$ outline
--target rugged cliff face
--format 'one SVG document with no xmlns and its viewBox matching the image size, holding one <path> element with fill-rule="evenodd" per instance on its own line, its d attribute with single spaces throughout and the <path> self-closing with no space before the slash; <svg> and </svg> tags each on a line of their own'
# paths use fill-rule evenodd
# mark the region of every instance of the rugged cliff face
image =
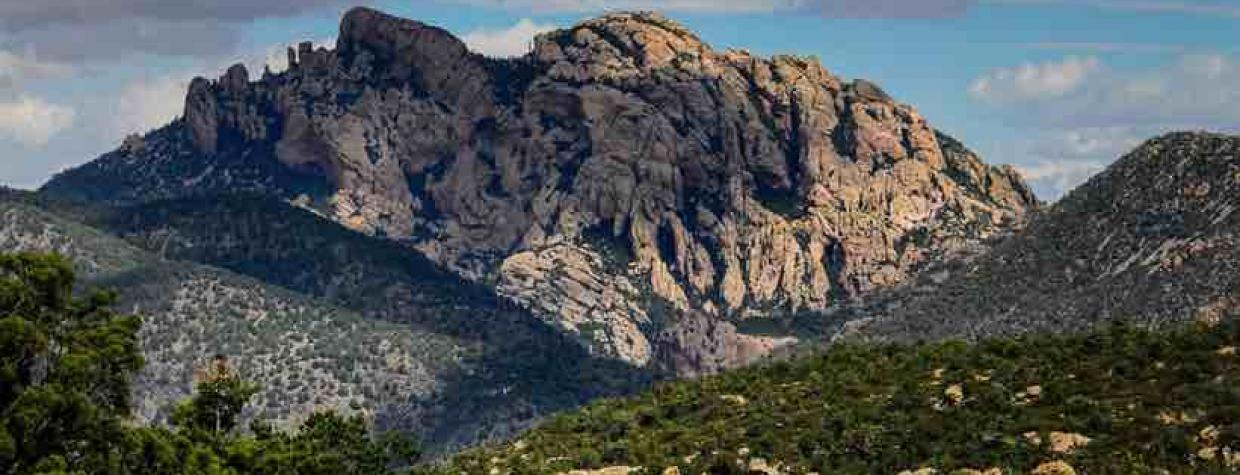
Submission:
<svg viewBox="0 0 1240 475">
<path fill-rule="evenodd" d="M 267 193 L 316 211 L 350 228 L 407 242 L 440 264 L 494 289 L 583 340 L 592 351 L 643 366 L 665 351 L 682 371 L 693 372 L 744 362 L 779 342 L 735 333 L 729 321 L 778 312 L 813 311 L 900 281 L 927 258 L 1016 224 L 1037 202 L 1012 169 L 988 166 L 956 141 L 934 130 L 917 112 L 866 81 L 843 82 L 809 57 L 760 58 L 743 51 L 716 52 L 683 27 L 654 13 L 616 13 L 537 37 L 532 54 L 502 61 L 476 55 L 445 30 L 359 8 L 345 15 L 334 51 L 303 44 L 290 54 L 290 70 L 251 79 L 243 66 L 233 66 L 219 80 L 194 79 L 189 91 L 183 119 L 50 182 L 44 192 L 121 204 L 238 191 Z"/>
</svg>

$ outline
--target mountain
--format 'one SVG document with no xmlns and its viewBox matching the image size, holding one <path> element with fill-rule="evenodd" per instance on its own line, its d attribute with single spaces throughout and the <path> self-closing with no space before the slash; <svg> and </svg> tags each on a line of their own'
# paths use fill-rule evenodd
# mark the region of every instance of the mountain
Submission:
<svg viewBox="0 0 1240 475">
<path fill-rule="evenodd" d="M 1193 320 L 1215 320 L 1240 314 L 1240 194 L 1240 136 L 1200 133 L 1172 133 L 1146 142 L 1046 210 L 1035 215 L 1024 229 L 969 259 L 946 261 L 930 268 L 909 283 L 851 311 L 859 318 L 849 323 L 844 335 L 874 339 L 918 340 L 953 337 L 976 338 L 1032 331 L 1079 331 L 1109 320 L 1123 320 L 1153 327 Z"/>
<path fill-rule="evenodd" d="M 992 167 L 869 81 L 842 81 L 811 58 L 784 56 L 761 58 L 740 50 L 715 51 L 686 28 L 654 13 L 616 13 L 539 36 L 527 56 L 507 60 L 479 56 L 442 29 L 359 7 L 345 14 L 334 50 L 304 44 L 289 52 L 290 69 L 253 77 L 239 64 L 214 81 L 197 77 L 190 85 L 183 118 L 53 179 L 40 192 L 45 196 L 125 207 L 244 194 L 291 203 L 360 233 L 391 241 L 388 253 L 405 247 L 516 304 L 579 341 L 592 354 L 687 375 L 748 363 L 791 340 L 737 331 L 737 321 L 818 312 L 898 283 L 925 262 L 1013 228 L 1038 204 L 1013 169 Z M 318 272 L 330 269 L 303 255 L 307 267 L 280 282 L 316 295 L 349 298 Z M 188 258 L 246 273 L 242 255 L 226 256 L 206 233 L 188 240 L 206 249 L 172 248 Z M 138 222 L 135 239 L 151 244 L 157 223 Z M 224 213 L 210 217 L 225 233 L 237 231 Z M 215 233 L 210 220 L 184 226 Z M 284 279 L 251 265 L 265 279 Z"/>
<path fill-rule="evenodd" d="M 229 356 L 241 373 L 263 387 L 247 415 L 292 425 L 318 408 L 365 413 L 380 427 L 413 431 L 432 451 L 510 435 L 551 412 L 576 406 L 592 398 L 631 391 L 649 384 L 650 374 L 590 357 L 580 346 L 527 313 L 501 301 L 490 291 L 440 270 L 412 249 L 352 232 L 298 208 L 258 198 L 231 197 L 212 200 L 149 203 L 133 209 L 86 208 L 11 192 L 0 199 L 0 251 L 56 251 L 71 258 L 87 286 L 117 290 L 123 309 L 143 316 L 141 337 L 146 364 L 134 386 L 139 420 L 159 422 L 193 389 L 195 371 L 216 355 Z M 148 221 L 160 223 L 155 231 L 143 232 Z M 87 219 L 92 227 L 73 219 Z"/>
<path fill-rule="evenodd" d="M 663 383 L 635 397 L 602 400 L 558 415 L 514 441 L 465 451 L 427 473 L 564 473 L 582 475 L 713 473 L 886 473 L 915 474 L 1236 473 L 1240 470 L 1240 363 L 1236 352 L 1240 341 L 1240 213 L 1240 136 L 1199 133 L 1174 133 L 1149 140 L 1055 204 L 1031 216 L 1027 226 L 994 243 L 930 265 L 905 284 L 870 295 L 865 301 L 830 313 L 827 319 L 850 319 L 821 352 L 802 358 L 760 365 L 697 380 Z"/>
<path fill-rule="evenodd" d="M 143 316 L 141 340 L 147 365 L 135 383 L 139 422 L 161 421 L 192 386 L 195 369 L 220 354 L 264 388 L 246 414 L 291 423 L 320 407 L 362 413 L 379 427 L 417 432 L 435 451 L 504 439 L 558 411 L 569 410 L 510 444 L 487 446 L 443 462 L 452 473 L 539 473 L 624 464 L 665 473 L 865 472 L 928 469 L 1050 470 L 1068 463 L 1095 472 L 1119 464 L 1129 472 L 1227 470 L 1237 456 L 1235 361 L 1240 288 L 1236 243 L 1240 180 L 1240 137 L 1183 132 L 1153 139 L 1057 203 L 1043 208 L 1011 167 L 994 167 L 870 82 L 837 78 L 812 58 L 715 51 L 682 26 L 654 13 L 614 13 L 537 37 L 529 54 L 513 59 L 484 58 L 442 29 L 359 7 L 345 14 L 335 48 L 290 48 L 288 70 L 255 76 L 238 64 L 216 79 L 193 79 L 181 118 L 55 178 L 34 194 L 0 188 L 0 251 L 56 251 L 71 257 L 86 286 L 117 289 L 123 310 Z M 827 347 L 826 353 L 794 362 L 764 361 L 771 353 Z M 698 376 L 757 362 L 757 367 L 696 380 L 658 383 L 667 376 Z M 955 338 L 982 343 L 909 343 Z"/>
</svg>

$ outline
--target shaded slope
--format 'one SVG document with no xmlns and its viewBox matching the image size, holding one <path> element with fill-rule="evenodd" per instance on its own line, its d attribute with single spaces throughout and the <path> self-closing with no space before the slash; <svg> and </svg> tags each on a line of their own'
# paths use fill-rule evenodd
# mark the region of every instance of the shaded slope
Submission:
<svg viewBox="0 0 1240 475">
<path fill-rule="evenodd" d="M 312 296 L 380 321 L 405 324 L 415 329 L 449 337 L 460 346 L 454 358 L 462 365 L 461 372 L 440 375 L 434 398 L 416 402 L 410 411 L 426 405 L 435 412 L 419 420 L 433 440 L 461 444 L 510 434 L 549 412 L 577 406 L 591 398 L 636 390 L 650 382 L 652 374 L 617 362 L 593 359 L 576 342 L 521 309 L 500 300 L 490 289 L 464 280 L 435 266 L 417 251 L 399 243 L 356 233 L 304 210 L 260 196 L 219 196 L 152 203 L 117 210 L 95 218 L 95 224 L 163 257 L 213 265 Z"/>
<path fill-rule="evenodd" d="M 148 365 L 136 387 L 143 416 L 157 420 L 167 415 L 169 405 L 189 393 L 196 366 L 217 353 L 233 356 L 242 372 L 265 387 L 253 408 L 264 417 L 297 419 L 320 407 L 371 412 L 379 426 L 413 430 L 435 450 L 507 436 L 552 411 L 577 406 L 590 398 L 630 391 L 645 385 L 651 376 L 621 364 L 592 360 L 576 343 L 519 310 L 501 307 L 493 294 L 436 269 L 418 253 L 385 240 L 365 237 L 287 205 L 250 199 L 154 204 L 135 210 L 84 209 L 23 194 L 0 202 L 0 251 L 51 250 L 68 254 L 85 275 L 85 285 L 111 287 L 122 293 L 124 307 L 145 316 L 143 339 Z M 155 254 L 95 229 L 52 215 L 31 203 L 90 218 L 98 226 L 109 225 Z M 218 263 L 216 268 L 189 262 Z"/>
<path fill-rule="evenodd" d="M 458 370 L 461 348 L 453 339 L 391 323 L 366 319 L 353 312 L 221 269 L 157 258 L 114 237 L 19 202 L 0 200 L 0 252 L 52 251 L 67 255 L 81 274 L 83 286 L 116 289 L 121 295 L 120 308 L 141 315 L 144 321 L 141 334 L 145 366 L 135 383 L 136 414 L 143 420 L 158 421 L 168 416 L 174 404 L 191 392 L 194 372 L 217 353 L 230 357 L 242 372 L 263 385 L 248 415 L 294 422 L 318 408 L 333 408 L 346 412 L 365 411 L 396 426 L 412 427 L 423 414 L 409 414 L 410 401 L 428 399 L 439 387 L 443 374 Z"/>
</svg>

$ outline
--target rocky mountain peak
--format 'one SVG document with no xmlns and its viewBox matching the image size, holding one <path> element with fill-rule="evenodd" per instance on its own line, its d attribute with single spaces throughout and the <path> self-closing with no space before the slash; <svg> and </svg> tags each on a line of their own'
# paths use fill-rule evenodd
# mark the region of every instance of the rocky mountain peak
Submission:
<svg viewBox="0 0 1240 475">
<path fill-rule="evenodd" d="M 786 56 L 763 58 L 738 50 L 716 52 L 683 26 L 652 13 L 616 13 L 540 36 L 531 55 L 513 59 L 482 58 L 442 29 L 364 8 L 346 14 L 335 50 L 299 45 L 288 71 L 251 81 L 243 70 L 231 70 L 216 82 L 196 78 L 187 97 L 185 118 L 147 137 L 141 152 L 119 151 L 55 179 L 46 189 L 120 204 L 211 193 L 259 192 L 291 200 L 360 232 L 399 239 L 460 274 L 483 283 L 582 340 L 593 351 L 644 366 L 660 358 L 661 348 L 677 348 L 666 360 L 682 362 L 692 371 L 713 369 L 703 361 L 743 362 L 774 343 L 734 331 L 733 320 L 819 310 L 901 281 L 922 262 L 1018 224 L 1036 201 L 1015 172 L 987 165 L 960 143 L 933 128 L 918 112 L 867 81 L 842 81 L 813 58 Z"/>
<path fill-rule="evenodd" d="M 453 67 L 470 56 L 467 46 L 448 31 L 416 21 L 392 16 L 369 8 L 357 7 L 347 12 L 341 22 L 337 39 L 336 54 L 346 66 L 359 59 L 378 65 L 383 65 L 386 73 L 393 77 L 406 77 L 416 74 L 425 75 L 437 69 Z"/>
<path fill-rule="evenodd" d="M 612 14 L 582 22 L 571 28 L 540 35 L 535 42 L 534 57 L 537 61 L 553 66 L 567 62 L 579 68 L 604 68 L 619 73 L 648 72 L 661 67 L 678 67 L 685 63 L 699 62 L 705 56 L 713 54 L 708 46 L 688 29 L 658 13 L 648 12 L 625 12 Z M 553 76 L 566 73 L 552 71 Z"/>
</svg>

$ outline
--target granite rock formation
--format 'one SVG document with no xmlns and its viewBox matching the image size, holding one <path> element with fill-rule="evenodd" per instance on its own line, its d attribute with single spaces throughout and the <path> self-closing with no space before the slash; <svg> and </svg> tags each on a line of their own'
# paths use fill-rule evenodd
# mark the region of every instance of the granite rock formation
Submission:
<svg viewBox="0 0 1240 475">
<path fill-rule="evenodd" d="M 221 193 L 256 192 L 280 197 L 358 231 L 400 240 L 464 277 L 483 283 L 580 339 L 592 352 L 644 366 L 657 359 L 693 373 L 751 360 L 778 341 L 738 335 L 730 322 L 756 316 L 819 310 L 902 281 L 925 260 L 1016 225 L 1038 202 L 1012 168 L 988 166 L 960 143 L 931 127 L 919 113 L 865 80 L 843 81 L 812 58 L 781 56 L 762 58 L 741 50 L 715 51 L 682 26 L 653 13 L 616 13 L 537 37 L 531 54 L 515 59 L 483 58 L 443 29 L 361 8 L 346 13 L 334 50 L 304 44 L 289 52 L 290 69 L 253 78 L 239 65 L 215 80 L 196 78 L 190 86 L 183 118 L 143 138 L 143 147 L 125 147 L 50 181 L 43 192 L 120 204 Z"/>
</svg>

